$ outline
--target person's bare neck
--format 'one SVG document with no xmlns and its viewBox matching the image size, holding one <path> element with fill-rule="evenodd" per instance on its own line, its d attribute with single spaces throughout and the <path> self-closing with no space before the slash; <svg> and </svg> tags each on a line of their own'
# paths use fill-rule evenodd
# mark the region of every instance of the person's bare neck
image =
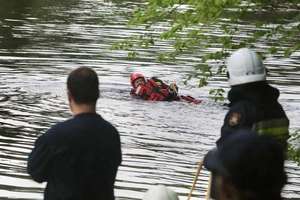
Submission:
<svg viewBox="0 0 300 200">
<path fill-rule="evenodd" d="M 71 108 L 72 113 L 74 116 L 77 115 L 85 113 L 96 113 L 96 105 L 94 104 L 82 104 L 72 103 L 72 110 Z"/>
</svg>

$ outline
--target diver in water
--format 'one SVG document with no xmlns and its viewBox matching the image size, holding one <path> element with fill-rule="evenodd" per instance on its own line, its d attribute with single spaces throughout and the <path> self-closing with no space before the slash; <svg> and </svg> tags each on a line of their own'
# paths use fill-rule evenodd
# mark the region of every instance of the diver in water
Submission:
<svg viewBox="0 0 300 200">
<path fill-rule="evenodd" d="M 178 88 L 175 83 L 168 85 L 159 79 L 155 77 L 149 78 L 151 79 L 147 79 L 140 73 L 132 73 L 130 77 L 131 84 L 132 86 L 131 95 L 141 98 L 145 100 L 158 101 L 168 101 L 179 100 L 178 92 Z"/>
<path fill-rule="evenodd" d="M 169 85 L 165 83 L 161 80 L 155 77 L 149 78 L 151 79 L 146 79 L 144 75 L 140 73 L 135 72 L 131 74 L 130 79 L 131 84 L 133 88 L 131 90 L 130 94 L 135 97 L 140 98 L 144 100 L 157 101 L 176 101 L 183 100 L 197 104 L 201 102 L 201 100 L 198 100 L 190 96 L 178 95 L 178 87 L 174 82 Z"/>
</svg>

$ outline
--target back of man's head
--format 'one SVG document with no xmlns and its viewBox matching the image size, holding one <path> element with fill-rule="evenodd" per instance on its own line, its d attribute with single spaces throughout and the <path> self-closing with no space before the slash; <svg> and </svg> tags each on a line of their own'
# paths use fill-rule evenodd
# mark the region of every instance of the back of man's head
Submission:
<svg viewBox="0 0 300 200">
<path fill-rule="evenodd" d="M 204 166 L 217 175 L 224 177 L 226 181 L 234 186 L 238 192 L 241 199 L 266 200 L 276 200 L 281 199 L 281 191 L 286 182 L 286 174 L 284 170 L 284 155 L 282 146 L 275 140 L 267 136 L 259 136 L 254 132 L 243 130 L 233 134 L 225 140 L 223 144 L 217 149 L 210 151 L 206 156 L 204 160 Z"/>
<path fill-rule="evenodd" d="M 86 67 L 79 67 L 71 72 L 68 77 L 67 80 L 67 87 L 68 91 L 76 103 L 81 104 L 88 104 L 95 103 L 97 100 L 99 96 L 99 82 L 98 77 L 95 71 L 90 68 Z"/>
</svg>

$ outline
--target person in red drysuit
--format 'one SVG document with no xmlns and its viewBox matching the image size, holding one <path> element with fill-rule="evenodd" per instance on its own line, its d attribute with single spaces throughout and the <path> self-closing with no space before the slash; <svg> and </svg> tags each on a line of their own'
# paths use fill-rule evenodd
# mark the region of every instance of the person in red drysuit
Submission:
<svg viewBox="0 0 300 200">
<path fill-rule="evenodd" d="M 180 98 L 178 95 L 178 88 L 175 83 L 168 85 L 159 79 L 153 77 L 149 79 L 146 79 L 143 74 L 134 72 L 136 73 L 131 73 L 130 80 L 131 84 L 133 88 L 132 89 L 130 94 L 133 96 L 138 97 L 145 100 L 158 101 L 167 101 L 180 100 Z"/>
<path fill-rule="evenodd" d="M 190 96 L 178 95 L 178 88 L 176 84 L 172 82 L 169 86 L 161 80 L 155 77 L 149 78 L 151 79 L 146 79 L 144 75 L 140 73 L 135 72 L 131 74 L 130 79 L 131 84 L 133 88 L 132 89 L 130 93 L 132 96 L 140 98 L 145 100 L 156 101 L 174 101 L 185 100 L 185 101 L 197 104 L 201 103 L 201 100 L 198 100 Z"/>
</svg>

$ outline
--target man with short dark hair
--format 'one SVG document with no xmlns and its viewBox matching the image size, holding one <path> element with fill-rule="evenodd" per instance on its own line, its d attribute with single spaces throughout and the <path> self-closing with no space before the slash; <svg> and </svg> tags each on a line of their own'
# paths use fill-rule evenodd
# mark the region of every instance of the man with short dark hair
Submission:
<svg viewBox="0 0 300 200">
<path fill-rule="evenodd" d="M 96 102 L 99 96 L 99 83 L 97 75 L 94 70 L 86 67 L 80 67 L 71 72 L 67 80 L 68 98 L 71 112 L 73 113 L 73 118 L 55 125 L 37 139 L 34 148 L 29 156 L 28 163 L 28 172 L 35 181 L 40 182 L 48 182 L 44 194 L 44 200 L 114 200 L 114 184 L 118 168 L 121 163 L 121 150 L 120 137 L 118 132 L 111 124 L 96 113 Z"/>
<path fill-rule="evenodd" d="M 71 95 L 76 103 L 78 104 L 82 103 L 85 104 L 95 104 L 99 96 L 99 83 L 97 75 L 94 71 L 88 68 L 84 67 L 80 67 L 69 74 L 67 81 L 67 87 L 69 96 Z"/>
<path fill-rule="evenodd" d="M 283 147 L 274 139 L 268 136 L 260 136 L 253 132 L 248 130 L 241 130 L 227 137 L 219 147 L 212 150 L 207 153 L 204 159 L 204 166 L 215 175 L 215 196 L 216 200 L 281 200 L 281 191 L 287 180 L 286 174 L 284 170 L 284 160 Z"/>
</svg>

